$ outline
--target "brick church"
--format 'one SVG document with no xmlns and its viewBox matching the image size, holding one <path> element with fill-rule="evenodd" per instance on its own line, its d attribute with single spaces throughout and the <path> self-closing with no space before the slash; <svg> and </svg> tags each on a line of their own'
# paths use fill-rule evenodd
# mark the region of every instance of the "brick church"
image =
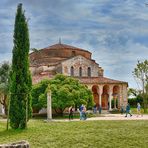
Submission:
<svg viewBox="0 0 148 148">
<path fill-rule="evenodd" d="M 43 49 L 35 51 L 30 54 L 30 69 L 32 73 L 33 84 L 40 82 L 42 79 L 47 78 L 51 79 L 52 78 L 58 73 L 59 73 L 77 78 L 82 83 L 88 86 L 88 88 L 92 91 L 94 99 L 94 103 L 95 102 L 97 106 L 100 105 L 102 106 L 102 109 L 109 110 L 107 109 L 112 110 L 111 101 L 113 98 L 114 100 L 114 104 L 113 108 L 119 108 L 122 104 L 126 105 L 127 101 L 127 91 L 128 83 L 119 80 L 115 80 L 105 77 L 103 68 L 91 58 L 92 53 L 86 50 L 80 48 L 67 45 L 60 42 L 57 44 L 55 44 Z"/>
</svg>

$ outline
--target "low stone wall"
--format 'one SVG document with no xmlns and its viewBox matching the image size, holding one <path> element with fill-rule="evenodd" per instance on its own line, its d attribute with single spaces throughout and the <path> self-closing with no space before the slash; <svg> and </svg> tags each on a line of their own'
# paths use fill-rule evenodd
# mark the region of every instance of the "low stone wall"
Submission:
<svg viewBox="0 0 148 148">
<path fill-rule="evenodd" d="M 28 142 L 23 140 L 24 141 L 14 142 L 16 143 L 4 144 L 0 145 L 0 148 L 30 148 L 29 143 Z"/>
</svg>

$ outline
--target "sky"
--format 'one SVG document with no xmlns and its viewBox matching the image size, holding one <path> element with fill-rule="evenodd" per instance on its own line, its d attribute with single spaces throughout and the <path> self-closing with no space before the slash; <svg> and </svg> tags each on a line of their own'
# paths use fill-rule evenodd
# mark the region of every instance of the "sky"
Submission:
<svg viewBox="0 0 148 148">
<path fill-rule="evenodd" d="M 136 66 L 138 60 L 143 61 L 148 59 L 148 4 L 147 6 L 148 0 L 0 0 L 0 64 L 4 61 L 11 61 L 13 44 L 13 38 L 14 24 L 17 5 L 22 2 L 26 18 L 29 19 L 30 48 L 35 48 L 39 49 L 44 48 L 59 42 L 59 38 L 61 38 L 62 43 L 70 45 L 84 49 L 92 52 L 92 57 L 104 70 L 104 76 L 114 79 L 128 82 L 129 87 L 137 88 L 137 85 L 132 75 L 132 72 Z"/>
</svg>

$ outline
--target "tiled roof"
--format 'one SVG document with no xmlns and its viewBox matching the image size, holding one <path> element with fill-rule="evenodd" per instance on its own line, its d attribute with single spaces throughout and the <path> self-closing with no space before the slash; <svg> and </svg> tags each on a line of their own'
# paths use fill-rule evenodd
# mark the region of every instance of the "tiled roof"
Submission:
<svg viewBox="0 0 148 148">
<path fill-rule="evenodd" d="M 104 77 L 80 77 L 82 78 L 78 77 L 77 77 L 80 81 L 81 82 L 85 84 L 96 84 L 94 83 L 99 84 L 122 84 L 123 83 L 128 85 L 128 83 L 123 81 L 116 80 Z"/>
<path fill-rule="evenodd" d="M 82 50 L 90 53 L 89 51 L 80 48 L 82 48 L 74 47 L 74 46 L 70 46 L 70 45 L 62 44 L 62 43 L 55 44 L 45 48 L 44 49 L 74 49 L 74 50 Z M 43 50 L 43 49 L 42 50 Z"/>
</svg>

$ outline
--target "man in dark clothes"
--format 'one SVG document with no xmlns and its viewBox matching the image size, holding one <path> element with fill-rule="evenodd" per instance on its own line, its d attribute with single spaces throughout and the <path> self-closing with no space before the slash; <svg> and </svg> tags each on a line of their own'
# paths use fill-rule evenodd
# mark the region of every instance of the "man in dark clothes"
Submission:
<svg viewBox="0 0 148 148">
<path fill-rule="evenodd" d="M 126 107 L 126 116 L 125 116 L 126 118 L 129 113 L 131 118 L 132 114 L 130 112 L 130 107 L 129 102 Z"/>
</svg>

